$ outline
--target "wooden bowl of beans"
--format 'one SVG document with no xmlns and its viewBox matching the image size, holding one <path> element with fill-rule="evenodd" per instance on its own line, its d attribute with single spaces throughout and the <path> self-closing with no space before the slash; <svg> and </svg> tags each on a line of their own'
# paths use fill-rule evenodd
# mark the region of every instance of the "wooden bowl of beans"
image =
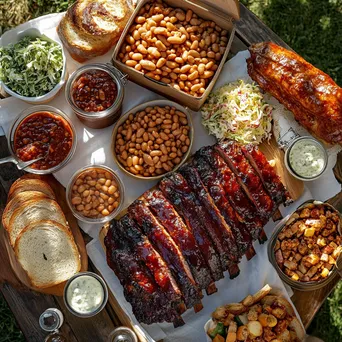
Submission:
<svg viewBox="0 0 342 342">
<path fill-rule="evenodd" d="M 67 186 L 67 202 L 74 216 L 79 220 L 90 223 L 103 223 L 111 220 L 120 212 L 124 198 L 124 187 L 122 182 L 113 170 L 103 165 L 89 165 L 77 171 L 72 177 Z"/>
<path fill-rule="evenodd" d="M 186 160 L 189 156 L 193 140 L 193 126 L 190 113 L 182 106 L 174 102 L 167 100 L 155 100 L 138 105 L 123 115 L 114 127 L 112 138 L 112 148 L 114 159 L 122 170 L 134 177 L 140 179 L 159 179 L 169 172 L 177 170 Z"/>
</svg>

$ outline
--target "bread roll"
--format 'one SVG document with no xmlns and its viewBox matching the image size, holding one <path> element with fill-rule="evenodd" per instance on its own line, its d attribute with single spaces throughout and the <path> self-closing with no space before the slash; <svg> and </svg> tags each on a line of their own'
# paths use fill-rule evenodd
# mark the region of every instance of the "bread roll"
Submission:
<svg viewBox="0 0 342 342">
<path fill-rule="evenodd" d="M 72 234 L 68 228 L 54 221 L 47 220 L 33 223 L 27 226 L 19 235 L 15 244 L 15 254 L 19 262 L 27 274 L 33 286 L 40 288 L 45 288 L 59 284 L 67 280 L 72 276 L 80 271 L 81 267 L 80 256 L 76 245 L 73 238 Z"/>
</svg>

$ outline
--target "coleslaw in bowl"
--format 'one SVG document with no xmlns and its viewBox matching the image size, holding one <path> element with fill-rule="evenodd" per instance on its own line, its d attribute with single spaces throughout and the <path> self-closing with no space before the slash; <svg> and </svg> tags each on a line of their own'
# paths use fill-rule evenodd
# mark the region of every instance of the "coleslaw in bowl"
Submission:
<svg viewBox="0 0 342 342">
<path fill-rule="evenodd" d="M 201 109 L 202 113 L 202 123 L 207 129 L 210 134 L 215 136 L 219 140 L 226 139 L 232 139 L 245 144 L 247 143 L 260 144 L 262 141 L 271 139 L 272 129 L 272 112 L 273 108 L 270 104 L 266 103 L 258 86 L 254 83 L 245 83 L 242 79 L 238 81 L 226 84 L 210 94 L 206 102 Z"/>
</svg>

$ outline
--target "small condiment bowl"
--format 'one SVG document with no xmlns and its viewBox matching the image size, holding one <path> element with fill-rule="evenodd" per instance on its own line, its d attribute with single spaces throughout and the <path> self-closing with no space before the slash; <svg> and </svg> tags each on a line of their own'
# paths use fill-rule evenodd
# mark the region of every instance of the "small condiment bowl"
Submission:
<svg viewBox="0 0 342 342">
<path fill-rule="evenodd" d="M 312 200 L 308 200 L 300 205 L 291 215 L 289 215 L 280 221 L 275 228 L 273 233 L 268 244 L 268 256 L 269 260 L 275 269 L 282 280 L 291 287 L 297 290 L 302 291 L 311 291 L 320 289 L 324 287 L 330 283 L 338 274 L 338 270 L 335 264 L 328 276 L 324 279 L 316 281 L 303 282 L 301 281 L 296 281 L 292 279 L 283 272 L 277 263 L 274 250 L 278 236 L 285 226 L 291 224 L 298 217 L 297 213 L 304 208 L 313 204 L 322 204 L 330 207 L 332 211 L 336 212 L 340 218 L 340 222 L 337 228 L 338 233 L 342 236 L 341 227 L 341 215 L 338 210 L 333 207 L 332 205 L 318 201 Z"/>
<path fill-rule="evenodd" d="M 124 94 L 125 76 L 116 68 L 109 64 L 97 63 L 89 64 L 83 66 L 78 69 L 70 76 L 66 85 L 65 92 L 66 99 L 80 121 L 89 127 L 97 129 L 107 127 L 111 125 L 117 121 L 121 114 L 121 110 Z M 73 85 L 83 73 L 94 71 L 95 70 L 100 70 L 105 72 L 111 76 L 117 87 L 117 94 L 116 98 L 111 106 L 103 111 L 95 112 L 87 112 L 79 108 L 75 103 L 73 97 Z"/>
<path fill-rule="evenodd" d="M 96 315 L 103 310 L 107 303 L 108 299 L 108 289 L 106 284 L 102 277 L 92 272 L 80 272 L 75 275 L 68 280 L 64 288 L 63 298 L 64 300 L 65 305 L 70 312 L 77 317 L 86 318 L 92 317 Z M 95 310 L 93 312 L 85 313 L 81 313 L 77 311 L 75 311 L 69 303 L 67 299 L 67 292 L 70 285 L 74 280 L 83 276 L 89 276 L 95 278 L 100 283 L 102 287 L 104 292 L 104 296 L 102 304 Z"/>
<path fill-rule="evenodd" d="M 190 112 L 184 107 L 175 102 L 168 100 L 155 100 L 153 101 L 145 102 L 131 109 L 124 114 L 123 114 L 114 127 L 112 135 L 111 148 L 113 155 L 114 159 L 121 169 L 123 171 L 130 176 L 142 180 L 157 180 L 162 178 L 168 174 L 177 170 L 182 166 L 189 157 L 191 150 L 194 138 L 194 131 L 193 124 Z M 180 163 L 174 167 L 171 171 L 156 176 L 146 177 L 140 175 L 136 175 L 128 171 L 120 162 L 115 151 L 115 143 L 118 132 L 119 127 L 126 121 L 131 113 L 134 115 L 138 112 L 143 110 L 148 107 L 153 107 L 155 106 L 165 107 L 167 106 L 174 107 L 178 110 L 182 112 L 187 115 L 188 124 L 190 128 L 189 133 L 190 144 L 188 148 L 187 152 L 185 152 Z"/>
<path fill-rule="evenodd" d="M 60 81 L 56 84 L 54 88 L 47 93 L 41 96 L 33 97 L 23 96 L 17 93 L 10 89 L 7 85 L 0 81 L 0 84 L 8 95 L 10 95 L 28 103 L 35 104 L 37 105 L 46 103 L 50 101 L 57 96 L 66 81 L 68 77 L 67 66 L 67 59 L 65 55 L 63 45 L 58 41 L 52 39 L 48 37 L 35 28 L 29 28 L 29 29 L 15 33 L 11 32 L 5 33 L 1 38 L 1 46 L 6 46 L 10 44 L 14 44 L 23 38 L 27 36 L 35 38 L 39 38 L 59 45 L 62 49 L 63 63 L 63 67 Z"/>
<path fill-rule="evenodd" d="M 292 176 L 300 180 L 305 181 L 312 181 L 317 179 L 320 178 L 325 171 L 327 167 L 328 161 L 328 155 L 326 150 L 324 146 L 317 140 L 310 136 L 302 136 L 293 140 L 288 147 L 285 152 L 284 158 L 284 162 L 287 169 Z M 321 171 L 320 173 L 313 177 L 304 177 L 296 173 L 292 167 L 291 168 L 290 159 L 290 154 L 291 150 L 296 144 L 297 143 L 303 140 L 307 140 L 318 147 L 323 152 L 324 158 L 324 166 Z"/>
<path fill-rule="evenodd" d="M 89 223 L 104 223 L 109 221 L 116 217 L 120 213 L 122 206 L 124 202 L 125 191 L 123 182 L 115 172 L 110 168 L 104 165 L 87 165 L 74 173 L 66 187 L 66 195 L 67 203 L 74 216 L 78 219 L 84 222 Z M 99 218 L 93 218 L 87 217 L 83 215 L 78 211 L 77 211 L 75 207 L 72 203 L 72 189 L 76 181 L 81 174 L 89 171 L 92 169 L 102 170 L 104 172 L 108 172 L 112 175 L 118 186 L 118 190 L 120 194 L 120 201 L 118 207 L 114 210 L 107 216 L 103 216 Z"/>
<path fill-rule="evenodd" d="M 8 146 L 10 151 L 12 155 L 16 157 L 16 154 L 14 148 L 14 142 L 16 132 L 18 128 L 29 116 L 34 115 L 39 112 L 48 112 L 54 116 L 62 120 L 69 126 L 72 133 L 72 145 L 70 150 L 67 156 L 62 162 L 55 166 L 49 169 L 43 170 L 35 169 L 30 167 L 26 167 L 25 171 L 35 174 L 50 174 L 55 172 L 59 170 L 65 166 L 71 159 L 75 152 L 77 143 L 77 135 L 75 127 L 70 119 L 65 113 L 58 109 L 54 107 L 47 105 L 38 105 L 26 109 L 22 111 L 18 118 L 14 122 L 11 127 L 8 142 Z"/>
</svg>

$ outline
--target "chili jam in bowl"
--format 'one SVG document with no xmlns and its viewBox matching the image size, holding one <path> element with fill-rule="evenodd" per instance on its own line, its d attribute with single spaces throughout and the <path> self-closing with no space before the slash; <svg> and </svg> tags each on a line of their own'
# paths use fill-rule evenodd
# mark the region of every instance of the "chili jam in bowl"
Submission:
<svg viewBox="0 0 342 342">
<path fill-rule="evenodd" d="M 12 154 L 24 161 L 28 161 L 34 159 L 46 156 L 25 169 L 29 172 L 37 174 L 47 174 L 55 172 L 64 166 L 71 158 L 75 152 L 77 139 L 75 129 L 69 118 L 61 111 L 51 106 L 44 105 L 40 105 L 25 109 L 14 123 L 10 131 L 9 148 Z"/>
<path fill-rule="evenodd" d="M 77 116 L 86 126 L 93 128 L 103 128 L 111 125 L 118 120 L 121 114 L 121 108 L 124 95 L 124 90 L 123 75 L 114 67 L 104 64 L 96 63 L 86 65 L 76 70 L 70 77 L 66 86 L 66 97 L 70 105 Z"/>
</svg>

